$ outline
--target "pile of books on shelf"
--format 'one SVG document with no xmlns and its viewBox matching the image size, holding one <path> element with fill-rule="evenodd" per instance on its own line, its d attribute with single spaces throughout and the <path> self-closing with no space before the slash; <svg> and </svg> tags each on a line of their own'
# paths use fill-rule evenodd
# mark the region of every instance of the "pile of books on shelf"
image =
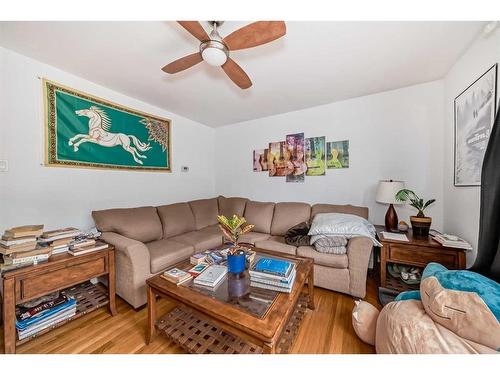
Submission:
<svg viewBox="0 0 500 375">
<path fill-rule="evenodd" d="M 38 241 L 40 246 L 44 247 L 48 247 L 52 249 L 52 255 L 54 255 L 62 253 L 66 253 L 69 249 L 70 243 L 74 241 L 77 236 L 81 234 L 81 231 L 76 228 L 71 227 L 67 228 L 63 228 L 44 232 Z"/>
<path fill-rule="evenodd" d="M 57 292 L 53 294 L 46 296 L 40 298 L 21 305 L 16 306 L 16 328 L 19 340 L 22 340 L 38 333 L 43 330 L 53 326 L 76 315 L 76 300 L 62 293 Z"/>
<path fill-rule="evenodd" d="M 27 266 L 45 261 L 49 258 L 52 249 L 42 248 L 37 245 L 37 238 L 43 234 L 43 225 L 27 225 L 18 227 L 11 228 L 5 231 L 0 240 L 0 253 L 4 261 L 0 265 L 0 273 L 14 269 Z"/>
<path fill-rule="evenodd" d="M 431 237 L 445 247 L 458 248 L 468 250 L 472 250 L 472 246 L 466 241 L 457 236 L 448 234 L 443 234 L 434 230 L 430 232 Z"/>
<path fill-rule="evenodd" d="M 296 266 L 294 262 L 287 261 L 282 259 L 268 258 L 263 257 L 258 260 L 253 267 L 251 267 L 249 271 L 250 275 L 250 286 L 255 287 L 273 290 L 281 292 L 290 293 L 292 289 L 296 274 Z"/>
</svg>

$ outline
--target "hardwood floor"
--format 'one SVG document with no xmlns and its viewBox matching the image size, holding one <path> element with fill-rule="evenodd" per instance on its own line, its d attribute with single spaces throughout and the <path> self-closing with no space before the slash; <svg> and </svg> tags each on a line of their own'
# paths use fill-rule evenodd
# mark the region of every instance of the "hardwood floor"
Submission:
<svg viewBox="0 0 500 375">
<path fill-rule="evenodd" d="M 133 353 L 185 353 L 183 349 L 173 344 L 163 336 L 159 336 L 149 345 L 145 345 L 145 332 L 147 321 L 147 309 L 143 309 L 137 312 L 121 298 L 117 298 L 117 307 L 118 313 L 115 317 L 110 316 L 106 308 L 100 309 L 35 339 L 17 348 L 17 353 L 43 354 L 48 353 L 84 353 L 88 354 L 97 353 L 120 353 L 124 354 Z M 349 296 L 319 288 L 315 288 L 315 298 L 316 310 L 307 312 L 292 349 L 292 353 L 342 353 L 346 354 L 367 353 L 374 353 L 374 348 L 360 341 L 353 330 L 351 322 L 351 314 L 354 304 L 354 299 Z M 366 300 L 379 308 L 376 291 L 377 287 L 375 281 L 369 277 L 368 282 Z M 169 311 L 175 305 L 161 298 L 157 303 L 159 316 Z M 3 343 L 0 343 L 0 352 L 3 352 Z"/>
</svg>

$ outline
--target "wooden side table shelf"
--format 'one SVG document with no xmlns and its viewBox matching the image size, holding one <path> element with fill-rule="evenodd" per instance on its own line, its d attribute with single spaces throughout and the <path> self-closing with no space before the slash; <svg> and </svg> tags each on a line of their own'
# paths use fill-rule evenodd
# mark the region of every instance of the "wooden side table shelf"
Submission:
<svg viewBox="0 0 500 375">
<path fill-rule="evenodd" d="M 387 263 L 394 263 L 415 266 L 423 268 L 430 262 L 436 262 L 441 264 L 450 269 L 465 269 L 466 261 L 465 254 L 465 250 L 461 249 L 445 247 L 430 237 L 424 238 L 414 237 L 410 228 L 406 234 L 409 240 L 408 242 L 385 239 L 381 233 L 386 227 L 378 225 L 376 227 L 378 237 L 383 246 L 380 250 L 380 281 L 381 287 L 402 291 L 413 289 L 418 289 L 420 285 L 408 285 L 392 277 L 387 271 Z"/>
<path fill-rule="evenodd" d="M 63 289 L 72 288 L 67 292 L 74 295 L 77 301 L 77 311 L 76 315 L 45 330 L 36 334 L 38 336 L 60 326 L 102 306 L 108 305 L 111 315 L 116 315 L 115 298 L 115 281 L 114 248 L 111 246 L 106 249 L 78 256 L 73 256 L 69 254 L 60 254 L 51 256 L 47 262 L 6 272 L 1 277 L 2 311 L 4 330 L 4 346 L 6 354 L 12 354 L 16 352 L 16 347 L 34 338 L 34 336 L 21 340 L 16 340 L 15 315 L 15 309 L 16 305 Z M 107 290 L 99 285 L 94 285 L 89 282 L 92 278 L 107 277 L 108 286 Z"/>
</svg>

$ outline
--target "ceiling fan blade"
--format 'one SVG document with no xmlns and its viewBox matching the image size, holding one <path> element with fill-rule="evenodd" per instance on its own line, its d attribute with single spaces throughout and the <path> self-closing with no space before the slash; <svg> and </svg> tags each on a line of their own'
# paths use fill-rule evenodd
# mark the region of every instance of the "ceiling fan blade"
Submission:
<svg viewBox="0 0 500 375">
<path fill-rule="evenodd" d="M 172 74 L 182 71 L 191 67 L 197 64 L 203 60 L 201 53 L 197 52 L 190 55 L 185 56 L 177 60 L 176 60 L 162 68 L 163 71 L 167 73 Z"/>
<path fill-rule="evenodd" d="M 207 41 L 210 39 L 208 35 L 204 29 L 198 21 L 176 21 L 191 34 L 199 40 L 203 42 L 203 41 Z"/>
<path fill-rule="evenodd" d="M 231 51 L 239 50 L 253 47 L 267 43 L 286 35 L 286 24 L 282 21 L 260 21 L 258 22 L 254 22 L 235 31 L 223 39 L 224 42 Z"/>
<path fill-rule="evenodd" d="M 242 89 L 246 89 L 252 86 L 252 83 L 250 79 L 243 69 L 235 62 L 229 57 L 225 64 L 222 65 L 222 68 L 224 71 L 234 83 Z"/>
</svg>

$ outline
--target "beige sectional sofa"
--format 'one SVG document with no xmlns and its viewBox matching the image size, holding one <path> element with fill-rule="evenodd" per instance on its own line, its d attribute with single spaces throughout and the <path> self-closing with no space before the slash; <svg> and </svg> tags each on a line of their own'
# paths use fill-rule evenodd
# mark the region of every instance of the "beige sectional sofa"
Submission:
<svg viewBox="0 0 500 375">
<path fill-rule="evenodd" d="M 146 303 L 145 280 L 155 274 L 199 251 L 221 245 L 222 241 L 221 232 L 217 225 L 217 214 L 245 216 L 247 222 L 255 225 L 254 231 L 243 236 L 240 241 L 251 243 L 260 248 L 307 257 L 314 258 L 314 281 L 317 286 L 363 298 L 366 292 L 366 278 L 369 258 L 372 248 L 372 241 L 366 238 L 354 238 L 349 241 L 347 254 L 339 255 L 319 253 L 311 246 L 294 247 L 285 243 L 284 235 L 289 228 L 301 222 L 310 220 L 318 213 L 329 212 L 348 213 L 368 218 L 368 208 L 346 205 L 314 204 L 287 202 L 279 203 L 251 201 L 245 198 L 227 198 L 221 196 L 217 198 L 197 200 L 161 206 L 102 210 L 91 212 L 97 228 L 102 232 L 102 239 L 116 247 L 116 263 L 117 293 L 136 308 Z"/>
</svg>

